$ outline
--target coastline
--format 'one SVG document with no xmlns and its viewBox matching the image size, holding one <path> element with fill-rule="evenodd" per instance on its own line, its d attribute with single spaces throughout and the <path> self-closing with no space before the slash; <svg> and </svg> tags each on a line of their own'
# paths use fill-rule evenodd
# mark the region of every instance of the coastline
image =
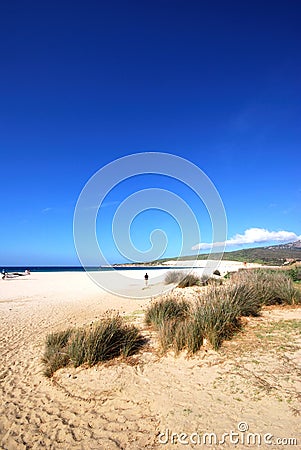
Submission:
<svg viewBox="0 0 301 450">
<path fill-rule="evenodd" d="M 151 269 L 144 265 L 142 269 L 134 268 L 98 271 L 66 271 L 62 270 L 49 272 L 45 271 L 33 272 L 28 276 L 4 280 L 0 280 L 0 302 L 12 300 L 20 301 L 19 299 L 34 299 L 38 296 L 49 299 L 59 298 L 65 301 L 90 298 L 96 299 L 98 296 L 111 295 L 112 297 L 120 295 L 124 298 L 150 298 L 168 292 L 173 286 L 166 286 L 164 283 L 164 277 L 169 270 L 181 270 L 183 273 L 190 272 L 196 273 L 201 278 L 207 263 L 209 268 L 211 263 L 216 264 L 216 261 L 210 261 L 206 262 L 198 261 L 196 267 L 188 267 L 184 262 L 171 260 L 159 267 L 152 267 L 150 273 L 150 279 L 147 288 L 144 284 L 144 275 L 142 271 Z M 245 267 L 243 263 L 232 261 L 222 261 L 216 266 L 220 272 L 222 277 L 228 272 L 236 271 Z M 248 264 L 247 268 L 262 267 L 258 264 Z M 113 303 L 119 303 L 113 300 L 112 298 Z"/>
<path fill-rule="evenodd" d="M 137 450 L 144 448 L 174 448 L 174 445 L 158 445 L 158 433 L 175 432 L 214 432 L 219 435 L 236 428 L 239 422 L 245 421 L 253 432 L 265 432 L 281 437 L 297 436 L 300 419 L 292 413 L 289 402 L 278 400 L 277 395 L 258 388 L 256 374 L 251 377 L 250 372 L 264 368 L 264 373 L 281 373 L 285 369 L 276 353 L 265 353 L 257 347 L 236 359 L 225 352 L 215 352 L 209 349 L 192 358 L 170 354 L 163 358 L 152 350 L 147 350 L 130 364 L 122 361 L 91 367 L 67 368 L 59 370 L 51 380 L 44 377 L 41 360 L 47 334 L 71 327 L 80 327 L 98 320 L 109 310 L 117 311 L 131 323 L 142 324 L 144 312 L 151 301 L 151 297 L 139 299 L 119 297 L 102 290 L 83 272 L 33 273 L 29 277 L 0 281 L 0 317 L 1 323 L 0 356 L 0 393 L 2 400 L 0 407 L 0 447 L 7 450 L 32 448 L 63 449 L 95 448 Z M 275 315 L 277 320 L 300 318 L 300 308 L 281 313 L 267 311 L 263 317 L 255 319 L 252 324 L 261 327 L 271 322 Z M 300 384 L 294 372 L 284 374 L 293 379 L 292 385 L 297 388 Z M 248 376 L 247 380 L 236 371 L 245 365 L 249 372 L 241 373 Z M 237 344 L 233 340 L 228 346 L 235 353 Z M 292 388 L 288 381 L 283 381 L 285 389 Z M 292 362 L 285 362 L 288 371 Z M 240 346 L 246 345 L 243 336 Z M 229 443 L 221 448 L 232 448 Z M 194 292 L 192 288 L 188 288 L 190 295 Z M 143 289 L 140 270 L 139 280 Z M 272 448 L 263 444 L 260 448 Z M 184 290 L 178 290 L 183 296 Z"/>
</svg>

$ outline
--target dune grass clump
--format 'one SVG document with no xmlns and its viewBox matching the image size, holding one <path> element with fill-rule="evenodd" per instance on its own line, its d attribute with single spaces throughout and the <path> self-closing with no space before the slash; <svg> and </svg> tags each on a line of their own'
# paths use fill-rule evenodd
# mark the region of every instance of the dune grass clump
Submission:
<svg viewBox="0 0 301 450">
<path fill-rule="evenodd" d="M 288 270 L 287 271 L 287 275 L 291 278 L 293 282 L 301 282 L 301 266 L 295 266 L 295 267 Z"/>
<path fill-rule="evenodd" d="M 253 295 L 256 300 L 262 305 L 289 305 L 301 303 L 301 298 L 300 291 L 295 286 L 290 276 L 283 271 L 262 269 L 255 269 L 257 270 L 240 271 L 231 276 L 231 282 L 240 286 L 244 285 L 246 290 L 248 289 Z"/>
<path fill-rule="evenodd" d="M 215 350 L 218 349 L 224 340 L 229 339 L 241 328 L 241 323 L 240 319 L 241 313 L 240 307 L 233 300 L 231 296 L 227 290 L 223 288 L 212 286 L 206 294 L 205 298 L 200 298 L 197 303 L 194 313 L 193 322 L 195 324 L 196 330 L 201 330 L 203 337 L 207 339 Z"/>
<path fill-rule="evenodd" d="M 199 293 L 193 306 L 182 300 L 181 302 L 173 298 L 164 299 L 155 303 L 146 311 L 146 323 L 153 326 L 158 333 L 159 342 L 163 351 L 173 350 L 177 353 L 184 350 L 192 354 L 198 352 L 206 338 L 216 351 L 225 340 L 231 339 L 233 335 L 241 329 L 241 317 L 248 316 L 258 316 L 263 305 L 290 304 L 301 303 L 301 293 L 294 285 L 289 275 L 276 270 L 257 269 L 255 270 L 244 270 L 231 274 L 228 281 L 222 284 L 208 282 L 206 291 Z"/>
<path fill-rule="evenodd" d="M 189 273 L 191 274 L 187 274 L 184 278 L 182 278 L 178 284 L 179 289 L 180 288 L 184 288 L 194 286 L 199 286 L 207 284 L 207 277 L 201 278 L 195 274 L 193 273 Z"/>
<path fill-rule="evenodd" d="M 228 301 L 232 306 L 238 312 L 240 316 L 251 316 L 255 317 L 259 316 L 262 306 L 263 302 L 261 296 L 257 292 L 257 288 L 255 284 L 251 283 L 247 283 L 240 279 L 239 279 L 234 283 L 229 284 L 220 289 L 221 296 L 227 297 Z"/>
<path fill-rule="evenodd" d="M 189 353 L 193 354 L 199 351 L 203 344 L 204 338 L 204 324 L 194 312 L 190 319 L 186 321 L 183 325 L 180 336 L 182 337 L 181 346 L 178 345 L 178 341 L 175 339 L 175 347 L 177 351 L 186 349 Z"/>
<path fill-rule="evenodd" d="M 161 347 L 164 352 L 171 348 L 177 352 L 181 351 L 185 346 L 185 324 L 190 315 L 190 303 L 184 300 L 178 300 L 171 297 L 167 297 L 150 305 L 146 312 L 145 319 L 146 324 L 153 327 L 158 333 L 159 342 Z"/>
<path fill-rule="evenodd" d="M 67 349 L 67 345 L 72 332 L 71 328 L 60 332 L 50 333 L 46 338 L 46 342 L 44 354 L 42 361 L 45 366 L 44 373 L 46 377 L 51 377 L 55 371 L 65 366 L 69 363 L 69 357 Z"/>
<path fill-rule="evenodd" d="M 166 285 L 171 284 L 176 284 L 180 282 L 181 280 L 185 275 L 184 273 L 178 270 L 171 270 L 167 272 L 164 279 L 164 282 Z"/>
<path fill-rule="evenodd" d="M 151 325 L 157 330 L 166 322 L 172 320 L 182 321 L 188 316 L 190 308 L 189 302 L 182 300 L 177 300 L 171 297 L 168 297 L 161 300 L 155 302 L 148 307 L 146 313 L 145 318 L 145 322 L 147 325 Z"/>
<path fill-rule="evenodd" d="M 184 314 L 172 316 L 167 314 L 163 320 L 161 315 L 159 320 L 149 322 L 158 333 L 158 337 L 161 348 L 163 352 L 172 350 L 176 353 L 186 349 L 189 353 L 193 354 L 200 350 L 206 337 L 216 351 L 225 339 L 231 338 L 235 332 L 240 329 L 240 309 L 236 303 L 231 301 L 232 300 L 226 291 L 214 286 L 210 288 L 205 297 L 200 298 L 197 302 L 194 308 L 189 308 Z M 162 307 L 161 301 L 158 304 Z"/>
<path fill-rule="evenodd" d="M 179 321 L 174 319 L 168 320 L 162 323 L 160 327 L 157 330 L 158 334 L 158 338 L 161 348 L 164 353 L 169 350 L 173 350 L 177 354 L 182 351 L 186 349 L 190 353 L 194 353 L 199 350 L 203 343 L 203 330 L 199 328 L 197 322 L 193 321 L 190 316 L 189 318 L 183 319 Z"/>
<path fill-rule="evenodd" d="M 164 280 L 165 284 L 177 284 L 177 287 L 182 288 L 184 288 L 194 286 L 204 286 L 208 284 L 208 277 L 206 276 L 199 277 L 197 274 L 193 273 L 187 273 L 180 271 L 175 270 L 167 272 L 167 273 Z"/>
<path fill-rule="evenodd" d="M 127 357 L 133 354 L 139 350 L 143 344 L 144 340 L 140 333 L 139 329 L 133 325 L 125 324 L 120 316 L 114 315 L 91 325 L 91 326 L 73 330 L 69 329 L 58 333 L 53 333 L 47 336 L 44 355 L 42 360 L 45 366 L 44 374 L 48 377 L 51 377 L 55 371 L 70 364 L 77 367 L 85 363 L 92 366 L 100 362 L 112 359 L 121 356 Z"/>
<path fill-rule="evenodd" d="M 158 338 L 162 351 L 165 352 L 170 349 L 178 353 L 186 348 L 190 353 L 194 353 L 199 350 L 203 342 L 203 333 L 198 324 L 193 321 L 193 311 L 190 303 L 184 300 L 179 300 L 169 297 L 155 302 L 147 309 L 145 319 L 146 324 L 152 326 L 158 333 Z"/>
</svg>

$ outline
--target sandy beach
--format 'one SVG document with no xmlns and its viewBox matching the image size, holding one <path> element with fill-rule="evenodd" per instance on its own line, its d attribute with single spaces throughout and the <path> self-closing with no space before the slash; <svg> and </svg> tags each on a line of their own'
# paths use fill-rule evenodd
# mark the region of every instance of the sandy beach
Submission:
<svg viewBox="0 0 301 450">
<path fill-rule="evenodd" d="M 241 443 L 248 427 L 249 432 L 260 434 L 262 440 L 260 448 L 298 448 L 298 446 L 274 442 L 276 438 L 297 438 L 300 447 L 300 407 L 301 341 L 293 325 L 301 319 L 301 308 L 275 308 L 265 311 L 263 316 L 246 321 L 246 331 L 232 341 L 225 344 L 218 353 L 208 348 L 192 358 L 186 358 L 184 354 L 177 357 L 171 354 L 162 357 L 157 353 L 154 335 L 148 334 L 153 348 L 148 348 L 129 364 L 120 361 L 88 368 L 67 368 L 59 370 L 52 379 L 45 378 L 41 361 L 46 335 L 50 332 L 90 323 L 100 318 L 108 310 L 117 310 L 129 320 L 143 326 L 143 311 L 162 285 L 150 286 L 144 298 L 135 298 L 135 293 L 144 289 L 143 280 L 133 279 L 132 286 L 125 287 L 129 297 L 121 297 L 104 291 L 83 272 L 63 272 L 59 273 L 33 273 L 29 276 L 0 281 L 0 314 L 1 320 L 0 355 L 0 448 L 9 450 L 18 449 L 109 449 L 199 448 L 191 441 L 204 433 L 215 433 L 219 440 L 224 433 L 238 432 L 240 440 L 233 444 L 227 438 L 224 444 L 201 444 L 210 448 L 254 448 L 259 446 Z M 279 352 L 280 347 L 269 342 L 263 344 L 255 331 L 273 326 L 273 336 L 283 338 L 284 352 Z M 290 326 L 289 343 L 285 341 L 283 330 L 274 325 L 286 322 Z M 263 442 L 264 434 L 271 434 L 274 444 Z M 187 434 L 187 439 L 180 436 L 182 432 Z"/>
</svg>

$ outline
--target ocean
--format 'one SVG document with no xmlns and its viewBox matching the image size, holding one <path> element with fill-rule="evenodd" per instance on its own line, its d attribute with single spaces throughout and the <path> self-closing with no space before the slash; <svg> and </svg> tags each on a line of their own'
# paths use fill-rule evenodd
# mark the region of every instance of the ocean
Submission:
<svg viewBox="0 0 301 450">
<path fill-rule="evenodd" d="M 0 270 L 4 269 L 8 272 L 23 272 L 26 270 L 30 270 L 30 272 L 74 272 L 95 271 L 132 270 L 137 270 L 148 271 L 162 269 L 172 269 L 176 270 L 181 269 L 191 269 L 191 267 L 185 267 L 167 266 L 133 266 L 129 267 L 125 266 L 111 267 L 94 267 L 92 266 L 85 269 L 81 266 L 1 266 Z"/>
</svg>

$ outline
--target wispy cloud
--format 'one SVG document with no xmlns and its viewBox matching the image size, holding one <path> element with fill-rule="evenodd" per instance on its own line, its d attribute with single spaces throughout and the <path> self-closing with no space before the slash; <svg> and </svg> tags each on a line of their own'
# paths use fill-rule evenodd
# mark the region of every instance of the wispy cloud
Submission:
<svg viewBox="0 0 301 450">
<path fill-rule="evenodd" d="M 119 202 L 121 201 L 109 201 L 107 202 L 103 202 L 105 203 L 101 204 L 101 208 L 109 207 L 111 206 L 115 206 L 121 203 Z"/>
<path fill-rule="evenodd" d="M 47 207 L 43 209 L 42 212 L 43 213 L 47 213 L 53 209 L 54 208 L 48 207 Z"/>
<path fill-rule="evenodd" d="M 105 208 L 118 205 L 119 203 L 120 205 L 120 201 L 107 201 L 109 202 L 104 202 L 100 204 L 102 205 L 96 205 L 86 206 L 85 209 L 88 210 L 98 210 L 100 208 Z"/>
<path fill-rule="evenodd" d="M 237 234 L 233 237 L 229 239 L 224 242 L 204 243 L 199 243 L 192 247 L 192 250 L 202 250 L 224 246 L 222 245 L 231 246 L 249 244 L 271 242 L 271 241 L 278 242 L 286 242 L 295 241 L 301 239 L 301 234 L 299 237 L 296 233 L 288 231 L 270 231 L 266 229 L 260 228 L 249 228 L 242 234 Z"/>
</svg>

